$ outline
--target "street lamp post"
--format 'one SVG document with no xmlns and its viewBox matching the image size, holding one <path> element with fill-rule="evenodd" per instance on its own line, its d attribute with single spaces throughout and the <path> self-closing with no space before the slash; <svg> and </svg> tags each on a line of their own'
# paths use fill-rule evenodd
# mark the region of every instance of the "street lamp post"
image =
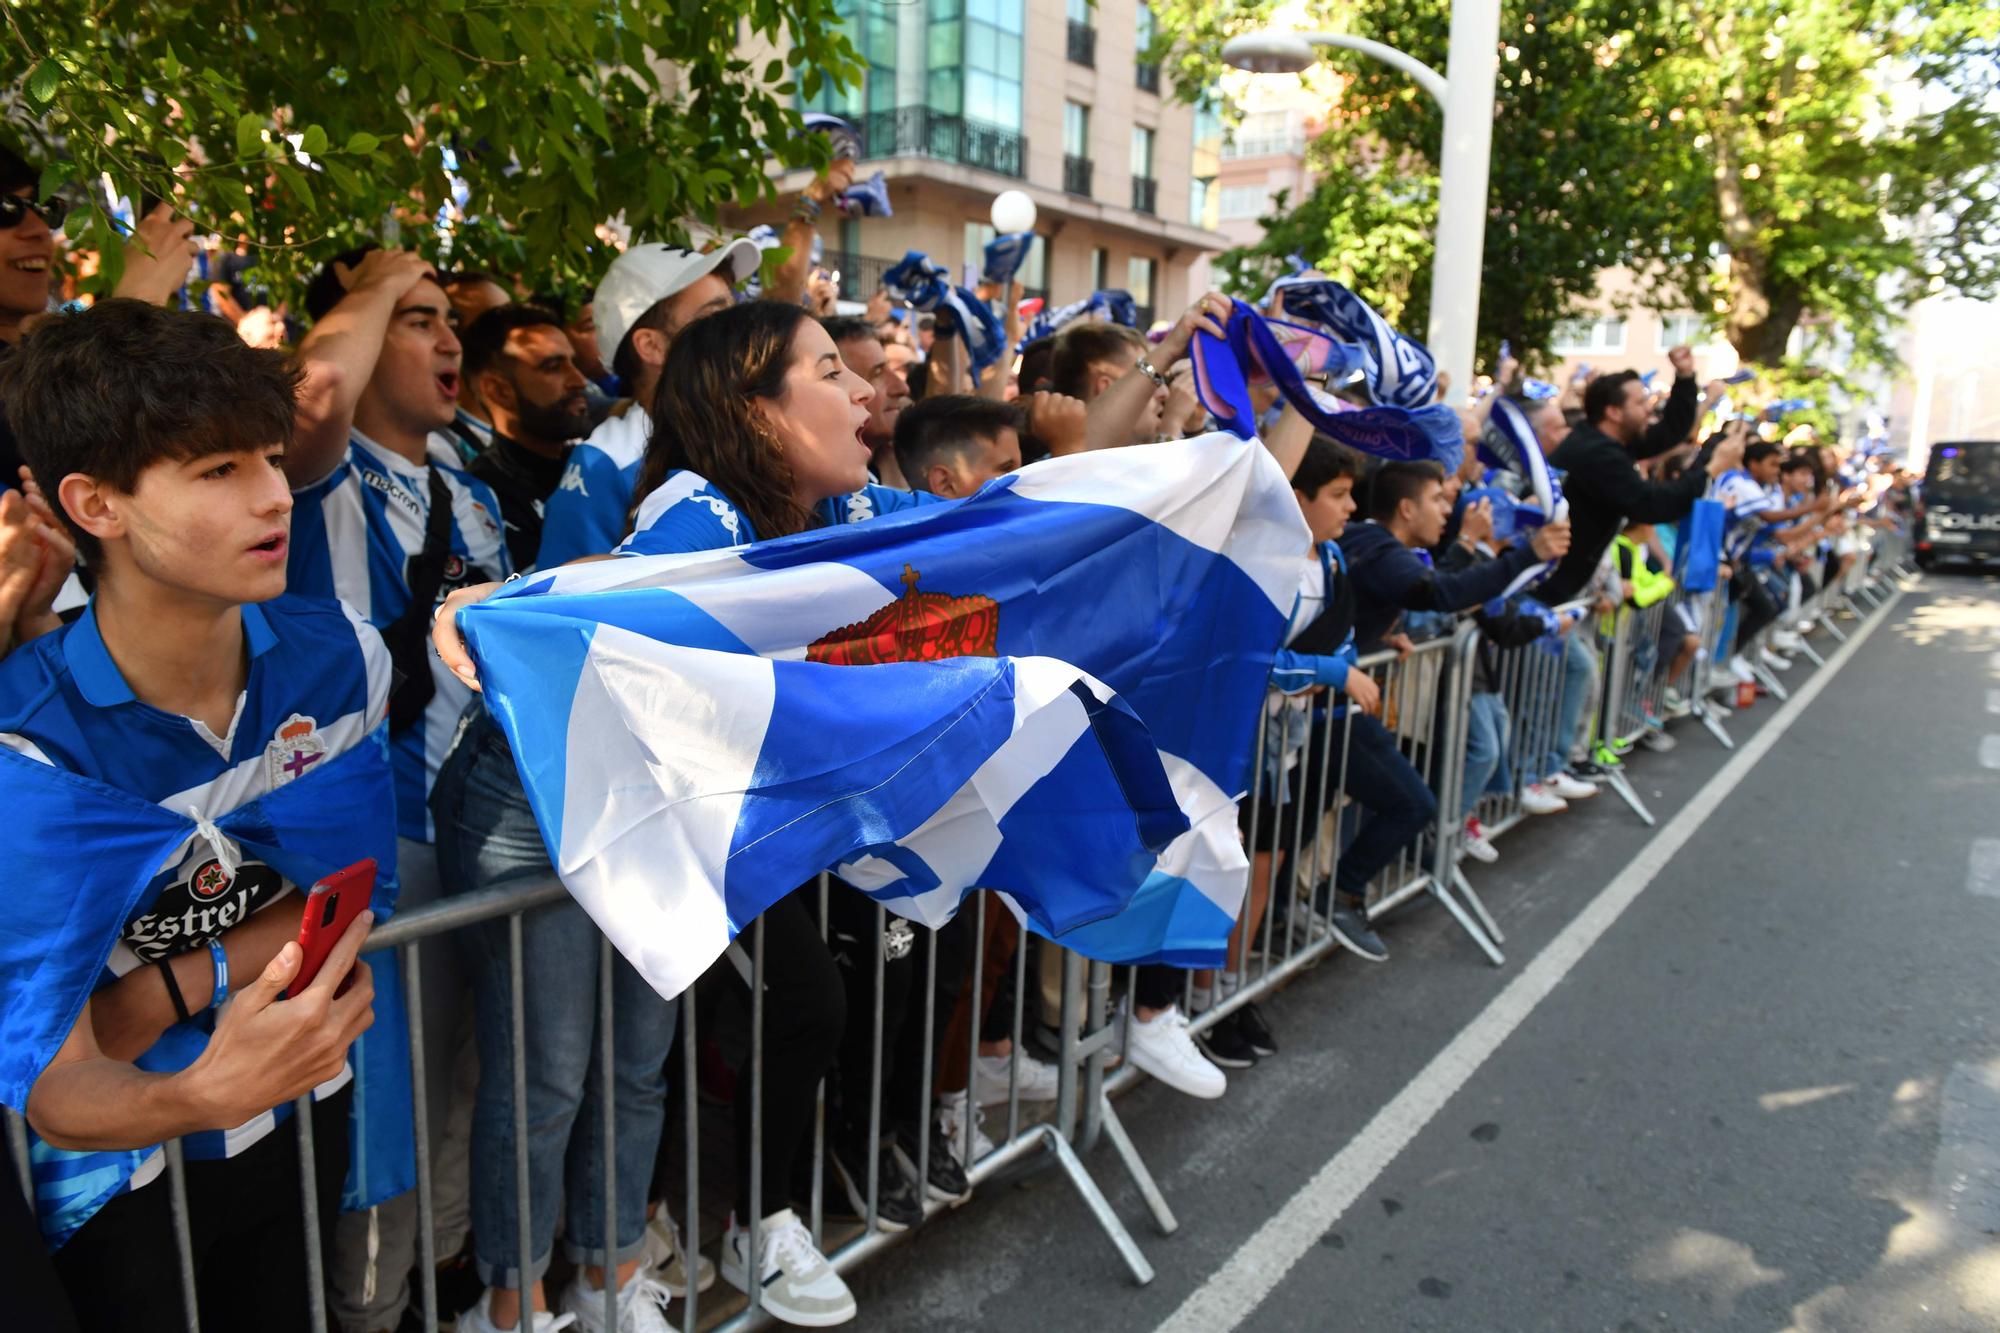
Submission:
<svg viewBox="0 0 2000 1333">
<path fill-rule="evenodd" d="M 1477 326 L 1498 50 L 1499 0 L 1456 0 L 1451 11 L 1447 77 L 1397 48 L 1373 40 L 1336 33 L 1251 33 L 1231 39 L 1221 51 L 1227 63 L 1257 73 L 1300 73 L 1317 61 L 1320 46 L 1357 51 L 1407 74 L 1441 106 L 1444 116 L 1439 205 L 1427 343 L 1456 396 L 1462 397 L 1470 388 Z"/>
</svg>

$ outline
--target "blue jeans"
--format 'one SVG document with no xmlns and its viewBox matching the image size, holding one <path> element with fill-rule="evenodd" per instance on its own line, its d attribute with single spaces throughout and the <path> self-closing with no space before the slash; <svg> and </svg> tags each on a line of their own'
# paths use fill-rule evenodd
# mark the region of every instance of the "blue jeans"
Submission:
<svg viewBox="0 0 2000 1333">
<path fill-rule="evenodd" d="M 1597 669 L 1596 658 L 1587 641 L 1588 623 L 1580 623 L 1564 636 L 1562 679 L 1555 711 L 1555 727 L 1553 735 L 1538 738 L 1540 745 L 1530 748 L 1530 761 L 1539 759 L 1539 767 L 1531 768 L 1527 775 L 1528 781 L 1540 781 L 1561 772 L 1568 766 L 1570 749 L 1575 740 L 1595 680 Z"/>
<path fill-rule="evenodd" d="M 465 930 L 466 965 L 472 981 L 479 1073 L 471 1136 L 471 1203 L 477 1272 L 487 1284 L 517 1290 L 539 1279 L 549 1266 L 559 1208 L 566 1216 L 565 1251 L 575 1263 L 608 1266 L 637 1257 L 644 1238 L 647 1198 L 665 1113 L 665 1064 L 674 1042 L 676 1003 L 663 1000 L 618 953 L 611 954 L 616 1239 L 607 1244 L 604 1213 L 603 1074 L 597 1025 L 602 933 L 573 899 L 528 911 L 521 919 L 530 1269 L 525 1284 L 520 1273 L 508 919 L 493 919 Z M 448 895 L 547 880 L 555 875 L 504 736 L 477 702 L 437 780 L 432 799 L 441 877 Z"/>
<path fill-rule="evenodd" d="M 1364 898 L 1367 886 L 1430 822 L 1437 812 L 1436 799 L 1416 769 L 1397 748 L 1393 737 L 1375 717 L 1355 712 L 1351 716 L 1341 788 L 1368 813 L 1342 855 L 1335 873 L 1335 892 L 1343 899 Z"/>
<path fill-rule="evenodd" d="M 1460 818 L 1470 817 L 1483 794 L 1506 794 L 1512 787 L 1512 775 L 1508 761 L 1511 718 L 1500 694 L 1476 691 L 1471 694 Z"/>
</svg>

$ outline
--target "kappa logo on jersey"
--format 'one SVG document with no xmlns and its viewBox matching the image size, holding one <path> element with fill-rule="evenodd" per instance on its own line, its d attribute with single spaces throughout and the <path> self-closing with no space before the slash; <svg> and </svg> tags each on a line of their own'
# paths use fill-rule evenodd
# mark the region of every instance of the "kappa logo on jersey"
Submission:
<svg viewBox="0 0 2000 1333">
<path fill-rule="evenodd" d="M 267 771 L 271 786 L 275 788 L 300 776 L 327 755 L 327 746 L 313 718 L 295 712 L 279 728 L 266 750 Z"/>
<path fill-rule="evenodd" d="M 561 491 L 574 491 L 588 498 L 589 494 L 580 464 L 571 464 L 564 472 L 558 487 Z"/>
</svg>

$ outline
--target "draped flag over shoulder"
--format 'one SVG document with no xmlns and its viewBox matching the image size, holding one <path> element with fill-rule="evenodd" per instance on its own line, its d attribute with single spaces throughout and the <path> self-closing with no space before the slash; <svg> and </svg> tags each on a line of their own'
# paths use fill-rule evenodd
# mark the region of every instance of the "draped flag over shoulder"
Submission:
<svg viewBox="0 0 2000 1333">
<path fill-rule="evenodd" d="M 0 799 L 18 820 L 14 850 L 20 864 L 53 869 L 88 865 L 91 893 L 70 893 L 53 885 L 14 895 L 0 929 L 0 1104 L 24 1109 L 27 1095 L 75 1024 L 126 924 L 142 907 L 158 872 L 203 834 L 194 819 L 92 779 L 0 749 Z M 270 793 L 214 817 L 214 826 L 247 853 L 302 888 L 357 860 L 372 856 L 380 867 L 370 905 L 379 924 L 391 918 L 397 895 L 394 796 L 385 729 Z M 414 1185 L 407 1033 L 398 968 L 377 965 L 374 972 L 376 1024 L 349 1052 L 359 1080 L 350 1135 L 364 1135 L 367 1151 L 355 1154 L 347 1191 L 347 1206 L 370 1207 Z M 185 1022 L 168 1029 L 137 1063 L 153 1072 L 171 1072 L 192 1063 L 206 1044 L 206 1034 Z M 51 1186 L 37 1202 L 45 1218 L 65 1204 L 65 1189 Z M 296 913 L 298 899 L 288 899 L 266 910 Z"/>
<path fill-rule="evenodd" d="M 1100 957 L 1124 962 L 1171 956 L 1219 961 L 1245 882 L 1232 805 L 1245 782 L 1255 721 L 1309 540 L 1284 478 L 1259 444 L 1217 436 L 1048 460 L 996 481 L 969 499 L 729 550 L 587 563 L 518 582 L 462 614 L 461 625 L 563 881 L 643 976 L 669 996 L 693 981 L 752 918 L 828 867 L 900 914 L 936 925 L 976 886 L 1000 891 L 1036 931 L 1067 940 L 1085 928 Z"/>
</svg>

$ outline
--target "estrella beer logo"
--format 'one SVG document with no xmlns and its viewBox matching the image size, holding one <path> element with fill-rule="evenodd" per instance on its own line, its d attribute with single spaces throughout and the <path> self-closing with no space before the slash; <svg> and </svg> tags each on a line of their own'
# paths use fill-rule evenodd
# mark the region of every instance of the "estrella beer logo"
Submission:
<svg viewBox="0 0 2000 1333">
<path fill-rule="evenodd" d="M 205 901 L 215 899 L 229 888 L 231 881 L 229 874 L 218 860 L 211 859 L 200 866 L 189 879 L 190 894 L 196 899 Z"/>
<path fill-rule="evenodd" d="M 917 590 L 920 574 L 906 563 L 902 577 L 905 594 L 862 621 L 833 630 L 807 646 L 806 660 L 839 665 L 866 665 L 890 662 L 932 661 L 965 656 L 996 656 L 999 607 L 993 599 L 980 595 L 954 596 Z"/>
</svg>

